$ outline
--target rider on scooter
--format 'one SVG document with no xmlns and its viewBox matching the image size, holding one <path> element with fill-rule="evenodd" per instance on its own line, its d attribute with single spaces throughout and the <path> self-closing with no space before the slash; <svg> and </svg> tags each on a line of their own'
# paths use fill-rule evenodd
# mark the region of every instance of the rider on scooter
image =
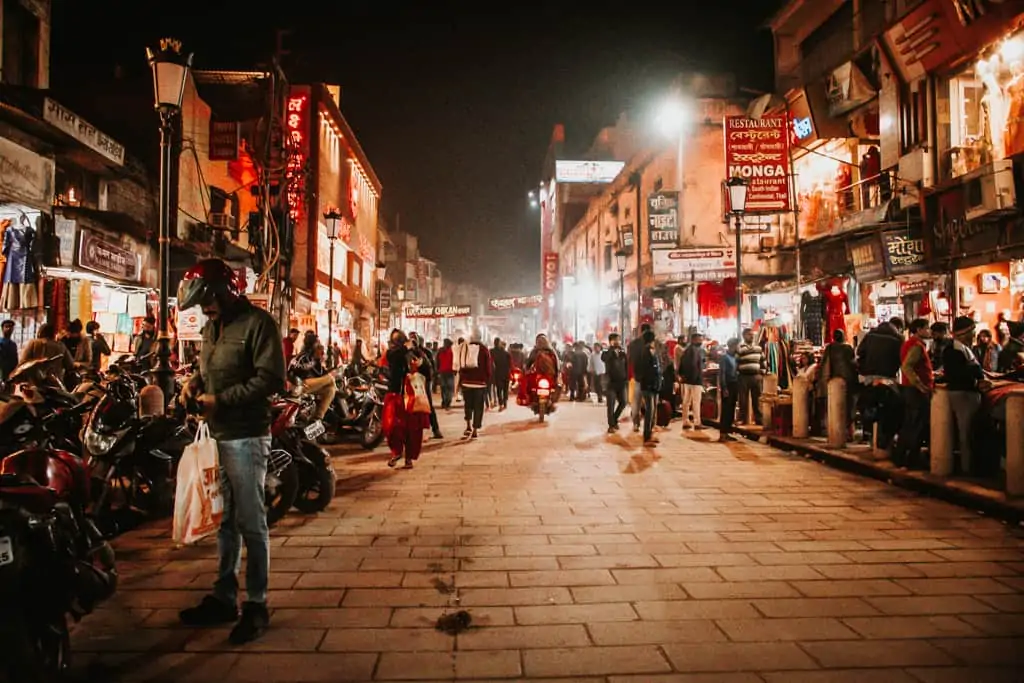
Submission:
<svg viewBox="0 0 1024 683">
<path fill-rule="evenodd" d="M 559 370 L 558 358 L 545 334 L 539 334 L 536 338 L 534 347 L 526 361 L 526 380 L 520 384 L 520 391 L 519 402 L 523 405 L 529 405 L 531 395 L 539 378 L 546 377 L 556 389 L 554 393 L 556 397 L 560 388 L 558 384 Z M 553 402 L 558 399 L 554 397 Z"/>
</svg>

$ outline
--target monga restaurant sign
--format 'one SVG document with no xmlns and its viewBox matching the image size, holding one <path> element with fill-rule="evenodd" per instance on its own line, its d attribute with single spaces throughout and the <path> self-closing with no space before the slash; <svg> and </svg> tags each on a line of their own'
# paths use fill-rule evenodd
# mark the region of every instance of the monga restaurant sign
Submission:
<svg viewBox="0 0 1024 683">
<path fill-rule="evenodd" d="M 433 306 L 409 305 L 405 311 L 405 316 L 409 318 L 457 318 L 470 316 L 471 311 L 471 307 L 467 305 L 443 305 Z"/>
<path fill-rule="evenodd" d="M 489 310 L 506 310 L 522 308 L 532 308 L 539 307 L 543 300 L 543 295 L 536 295 L 499 298 L 489 299 Z"/>
<path fill-rule="evenodd" d="M 788 116 L 778 116 L 753 119 L 741 116 L 726 117 L 725 136 L 725 152 L 728 177 L 742 177 L 748 181 L 748 191 L 745 210 L 749 212 L 772 213 L 789 212 L 791 208 L 788 180 L 790 171 Z"/>
</svg>

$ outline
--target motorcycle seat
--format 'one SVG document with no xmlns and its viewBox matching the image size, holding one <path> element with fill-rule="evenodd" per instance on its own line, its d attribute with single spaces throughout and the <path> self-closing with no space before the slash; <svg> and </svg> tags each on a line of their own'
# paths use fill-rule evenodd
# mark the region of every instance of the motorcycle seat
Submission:
<svg viewBox="0 0 1024 683">
<path fill-rule="evenodd" d="M 88 495 L 88 475 L 83 462 L 73 454 L 63 451 L 50 451 L 42 449 L 26 449 L 12 454 L 0 460 L 0 476 L 7 478 L 11 477 L 25 485 L 34 484 L 51 492 L 56 499 L 85 503 Z"/>
<path fill-rule="evenodd" d="M 19 475 L 1 474 L 0 479 L 0 501 L 8 502 L 33 513 L 45 513 L 52 509 L 59 499 L 54 490 L 40 484 L 30 477 L 26 477 Z"/>
</svg>

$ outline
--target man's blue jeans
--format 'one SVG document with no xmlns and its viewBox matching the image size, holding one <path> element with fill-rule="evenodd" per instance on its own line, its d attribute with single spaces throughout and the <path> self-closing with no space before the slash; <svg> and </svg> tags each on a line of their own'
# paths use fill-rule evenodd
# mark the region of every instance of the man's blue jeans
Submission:
<svg viewBox="0 0 1024 683">
<path fill-rule="evenodd" d="M 247 601 L 257 603 L 266 603 L 269 577 L 270 549 L 264 491 L 271 441 L 269 436 L 218 442 L 222 494 L 224 502 L 224 512 L 221 526 L 218 533 L 219 569 L 213 592 L 216 597 L 232 605 L 237 604 L 238 576 L 241 566 L 241 553 L 243 540 L 247 553 L 246 580 Z"/>
<path fill-rule="evenodd" d="M 446 409 L 450 408 L 454 397 L 455 383 L 455 378 L 454 373 L 439 373 L 442 401 L 442 408 Z"/>
<path fill-rule="evenodd" d="M 645 442 L 651 440 L 653 436 L 653 430 L 656 419 L 656 411 L 659 393 L 654 391 L 642 390 L 643 416 L 643 434 Z"/>
</svg>

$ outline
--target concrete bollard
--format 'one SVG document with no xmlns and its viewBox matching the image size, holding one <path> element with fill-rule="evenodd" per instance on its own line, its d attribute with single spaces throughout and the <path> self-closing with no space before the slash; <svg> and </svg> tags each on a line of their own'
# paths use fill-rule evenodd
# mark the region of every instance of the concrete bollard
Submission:
<svg viewBox="0 0 1024 683">
<path fill-rule="evenodd" d="M 846 382 L 841 376 L 829 380 L 827 389 L 828 393 L 827 402 L 827 422 L 828 444 L 829 448 L 845 448 L 847 442 L 848 428 L 847 424 L 846 389 Z"/>
<path fill-rule="evenodd" d="M 778 376 L 775 374 L 768 374 L 764 376 L 762 392 L 763 395 L 772 396 L 778 395 Z"/>
<path fill-rule="evenodd" d="M 929 448 L 930 462 L 930 470 L 933 475 L 948 477 L 953 473 L 953 452 L 954 432 L 952 415 L 948 392 L 944 386 L 937 386 L 931 400 L 930 415 L 930 444 Z"/>
<path fill-rule="evenodd" d="M 793 401 L 792 406 L 793 438 L 808 438 L 810 429 L 810 406 L 809 402 L 810 390 L 810 384 L 806 377 L 799 376 L 794 379 L 793 386 Z"/>
<path fill-rule="evenodd" d="M 1020 393 L 1015 392 L 1006 398 L 1006 465 L 1005 469 L 1006 481 L 1006 492 L 1008 496 L 1019 496 L 1024 495 L 1024 392 Z"/>
</svg>

